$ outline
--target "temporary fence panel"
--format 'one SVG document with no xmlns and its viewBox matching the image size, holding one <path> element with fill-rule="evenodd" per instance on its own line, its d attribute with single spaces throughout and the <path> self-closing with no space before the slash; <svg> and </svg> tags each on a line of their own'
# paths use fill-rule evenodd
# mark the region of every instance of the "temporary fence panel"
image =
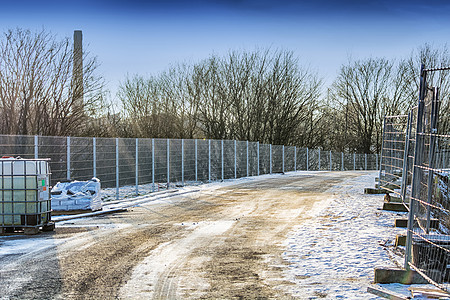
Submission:
<svg viewBox="0 0 450 300">
<path fill-rule="evenodd" d="M 397 197 L 401 195 L 402 172 L 404 167 L 405 153 L 407 143 L 408 115 L 399 115 L 395 116 L 387 116 L 384 118 L 383 133 L 381 159 L 381 164 L 379 178 L 379 187 L 386 190 L 388 192 L 397 194 Z"/>
<path fill-rule="evenodd" d="M 427 85 L 427 72 L 436 71 L 422 69 L 419 102 L 417 109 L 416 122 L 412 122 L 416 126 L 413 163 L 412 167 L 413 173 L 411 181 L 411 189 L 406 193 L 410 195 L 410 206 L 408 222 L 408 230 L 405 260 L 405 267 L 414 269 L 430 282 L 444 290 L 450 293 L 450 202 L 448 190 L 450 171 L 450 166 L 446 160 L 442 162 L 443 150 L 450 144 L 450 132 L 439 132 L 439 92 L 438 88 L 432 88 Z"/>
</svg>

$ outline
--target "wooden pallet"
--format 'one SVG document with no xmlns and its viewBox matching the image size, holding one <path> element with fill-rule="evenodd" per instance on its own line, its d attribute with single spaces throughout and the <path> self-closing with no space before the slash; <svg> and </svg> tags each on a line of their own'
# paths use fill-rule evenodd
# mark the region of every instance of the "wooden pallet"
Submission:
<svg viewBox="0 0 450 300">
<path fill-rule="evenodd" d="M 45 232 L 52 231 L 55 229 L 55 223 L 51 222 L 40 226 L 27 227 L 15 226 L 10 226 L 0 227 L 0 235 L 21 234 L 29 235 L 33 235 L 37 234 L 41 231 Z"/>
</svg>

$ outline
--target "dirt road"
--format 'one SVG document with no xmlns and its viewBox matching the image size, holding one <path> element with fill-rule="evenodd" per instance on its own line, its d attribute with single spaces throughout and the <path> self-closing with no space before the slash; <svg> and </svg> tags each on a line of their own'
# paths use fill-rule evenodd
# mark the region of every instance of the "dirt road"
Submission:
<svg viewBox="0 0 450 300">
<path fill-rule="evenodd" d="M 282 243 L 291 229 L 311 217 L 311 212 L 320 207 L 329 199 L 328 189 L 344 180 L 362 174 L 355 172 L 318 172 L 314 176 L 309 174 L 281 175 L 275 178 L 239 183 L 217 188 L 204 188 L 199 192 L 167 199 L 162 202 L 143 204 L 124 213 L 69 221 L 59 224 L 54 233 L 44 233 L 34 237 L 12 236 L 0 238 L 0 299 L 109 299 L 113 298 L 134 299 L 256 299 L 290 299 L 283 286 L 291 284 L 283 279 Z"/>
</svg>

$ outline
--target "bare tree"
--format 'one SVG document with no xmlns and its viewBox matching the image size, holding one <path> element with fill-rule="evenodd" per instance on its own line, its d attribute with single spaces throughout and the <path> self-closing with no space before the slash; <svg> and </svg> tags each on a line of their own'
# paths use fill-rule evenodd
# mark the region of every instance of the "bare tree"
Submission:
<svg viewBox="0 0 450 300">
<path fill-rule="evenodd" d="M 0 110 L 1 114 L 0 131 L 5 134 L 69 135 L 80 133 L 89 116 L 97 111 L 102 99 L 102 80 L 94 75 L 97 64 L 96 59 L 89 59 L 85 53 L 85 62 L 83 71 L 85 100 L 82 106 L 74 106 L 73 58 L 72 43 L 68 38 L 59 41 L 52 35 L 44 30 L 36 33 L 20 29 L 6 31 L 0 42 Z"/>
<path fill-rule="evenodd" d="M 380 138 L 376 133 L 381 131 L 381 121 L 385 113 L 388 101 L 392 78 L 393 64 L 387 60 L 382 58 L 376 59 L 371 58 L 364 60 L 360 60 L 353 62 L 341 67 L 340 73 L 330 89 L 330 94 L 331 100 L 336 102 L 340 109 L 346 119 L 345 122 L 344 133 L 351 133 L 355 138 L 347 138 L 347 143 L 346 148 L 359 152 L 366 153 L 375 152 L 380 148 L 381 142 Z"/>
</svg>

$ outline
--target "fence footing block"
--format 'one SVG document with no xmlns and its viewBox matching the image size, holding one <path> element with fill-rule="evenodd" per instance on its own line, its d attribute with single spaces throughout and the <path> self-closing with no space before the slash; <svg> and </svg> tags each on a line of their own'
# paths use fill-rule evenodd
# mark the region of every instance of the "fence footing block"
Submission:
<svg viewBox="0 0 450 300">
<path fill-rule="evenodd" d="M 379 268 L 375 268 L 375 277 L 374 282 L 383 284 L 396 283 L 407 284 L 405 285 L 414 284 L 428 284 L 428 282 L 420 275 L 417 272 L 409 270 L 410 271 L 399 269 Z"/>
<path fill-rule="evenodd" d="M 371 286 L 367 287 L 367 292 L 387 299 L 396 300 L 405 300 L 410 299 L 410 298 L 393 292 L 388 290 L 377 287 L 369 287 Z"/>
<path fill-rule="evenodd" d="M 386 194 L 386 191 L 381 189 L 371 188 L 365 188 L 364 190 L 364 194 Z"/>
<path fill-rule="evenodd" d="M 403 200 L 399 197 L 394 196 L 390 196 L 390 202 L 401 203 L 402 201 Z"/>
<path fill-rule="evenodd" d="M 391 190 L 400 189 L 401 187 L 400 185 L 392 184 L 386 184 L 382 185 L 378 184 L 375 184 L 375 188 L 380 189 L 385 191 L 385 193 L 387 192 L 386 189 Z"/>
<path fill-rule="evenodd" d="M 396 235 L 395 247 L 401 246 L 405 246 L 406 244 L 406 235 Z"/>
<path fill-rule="evenodd" d="M 383 210 L 391 211 L 402 212 L 408 212 L 408 210 L 406 206 L 402 203 L 383 202 Z"/>
<path fill-rule="evenodd" d="M 408 219 L 405 218 L 395 219 L 395 227 L 399 227 L 406 228 L 407 226 Z M 437 219 L 431 219 L 430 222 L 430 228 L 438 229 L 439 225 L 439 220 Z M 426 220 L 422 220 L 423 223 L 426 224 Z"/>
</svg>

